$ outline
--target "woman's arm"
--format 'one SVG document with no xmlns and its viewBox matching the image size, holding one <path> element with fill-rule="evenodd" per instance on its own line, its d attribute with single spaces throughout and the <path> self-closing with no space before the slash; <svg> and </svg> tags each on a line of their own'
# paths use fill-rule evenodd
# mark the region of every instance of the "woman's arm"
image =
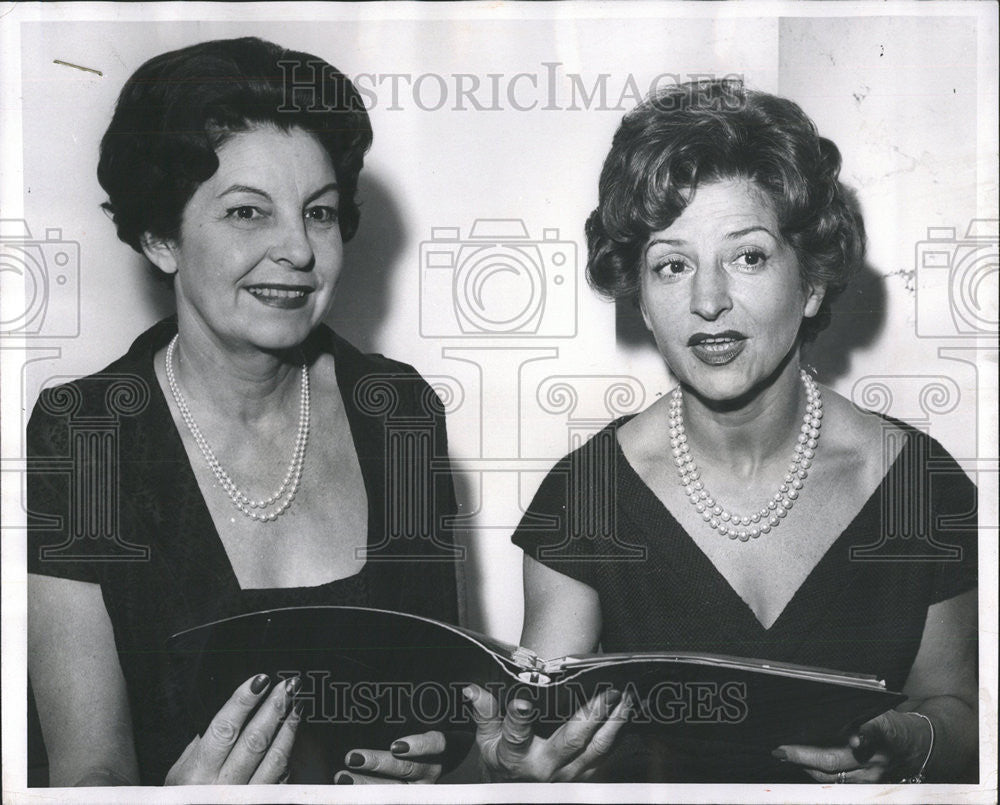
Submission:
<svg viewBox="0 0 1000 805">
<path fill-rule="evenodd" d="M 525 609 L 521 640 L 521 645 L 532 650 L 544 659 L 596 651 L 599 642 L 601 627 L 600 599 L 596 591 L 584 583 L 558 572 L 525 554 L 523 561 L 523 574 Z"/>
<path fill-rule="evenodd" d="M 978 601 L 977 590 L 971 590 L 958 596 L 931 606 L 928 610 L 919 650 L 903 690 L 910 698 L 900 706 L 899 711 L 918 711 L 932 720 L 935 732 L 933 750 L 926 769 L 927 778 L 932 781 L 953 779 L 967 769 L 974 759 L 978 746 Z M 930 736 L 930 729 L 923 720 L 910 717 L 928 740 L 915 747 L 917 768 L 922 764 Z"/>
<path fill-rule="evenodd" d="M 961 778 L 974 759 L 978 744 L 977 695 L 977 591 L 972 590 L 929 607 L 919 649 L 903 690 L 910 698 L 897 709 L 881 715 L 863 725 L 847 747 L 836 748 L 799 746 L 780 746 L 774 753 L 800 765 L 819 782 L 836 782 L 843 772 L 843 782 L 896 782 L 900 777 L 913 775 L 921 769 L 930 748 L 931 754 L 924 772 L 930 782 L 945 782 Z M 931 747 L 931 729 L 925 720 L 906 713 L 921 713 L 933 722 L 934 740 Z"/>
<path fill-rule="evenodd" d="M 28 665 L 49 760 L 50 786 L 138 784 L 139 780 L 126 687 L 116 650 L 112 627 L 99 584 L 28 574 Z"/>
<path fill-rule="evenodd" d="M 114 786 L 140 784 L 126 687 L 110 622 L 99 584 L 28 574 L 28 653 L 29 669 L 48 757 L 51 786 Z M 166 784 L 273 783 L 285 778 L 301 712 L 291 704 L 299 683 L 298 676 L 274 686 L 263 673 L 241 684 L 218 712 L 202 736 L 195 736 L 167 774 Z"/>
</svg>

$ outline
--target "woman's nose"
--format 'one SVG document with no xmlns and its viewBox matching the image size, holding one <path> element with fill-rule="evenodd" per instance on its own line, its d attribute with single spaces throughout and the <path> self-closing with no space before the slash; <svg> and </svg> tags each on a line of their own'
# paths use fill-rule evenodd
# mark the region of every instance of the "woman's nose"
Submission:
<svg viewBox="0 0 1000 805">
<path fill-rule="evenodd" d="M 715 320 L 724 312 L 732 308 L 732 302 L 729 290 L 729 276 L 723 268 L 718 266 L 708 266 L 696 271 L 692 283 L 691 312 L 707 320 Z"/>
<path fill-rule="evenodd" d="M 299 219 L 289 221 L 280 226 L 275 233 L 275 241 L 268 253 L 272 260 L 298 270 L 309 270 L 313 267 L 314 259 L 314 252 L 303 220 Z"/>
</svg>

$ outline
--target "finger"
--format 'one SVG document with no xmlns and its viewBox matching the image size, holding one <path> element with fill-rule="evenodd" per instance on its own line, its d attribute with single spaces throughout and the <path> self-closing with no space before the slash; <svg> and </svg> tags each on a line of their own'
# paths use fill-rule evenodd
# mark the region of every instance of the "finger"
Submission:
<svg viewBox="0 0 1000 805">
<path fill-rule="evenodd" d="M 282 683 L 276 684 L 267 698 L 244 726 L 219 772 L 218 779 L 219 783 L 238 784 L 247 783 L 264 759 L 290 706 L 292 697 L 300 684 L 300 677 L 294 677 Z"/>
<path fill-rule="evenodd" d="M 870 731 L 863 732 L 859 732 L 851 736 L 848 743 L 856 760 L 863 765 L 868 762 L 878 749 L 877 742 Z"/>
<path fill-rule="evenodd" d="M 805 772 L 818 782 L 829 784 L 847 783 L 852 784 L 869 784 L 884 781 L 887 768 L 883 765 L 874 765 L 852 770 L 845 770 L 841 773 L 830 773 L 814 769 L 805 768 Z"/>
<path fill-rule="evenodd" d="M 443 770 L 450 770 L 458 766 L 466 757 L 475 739 L 475 734 L 466 731 L 450 730 L 445 732 L 433 731 L 404 737 L 393 742 L 389 751 L 397 757 L 440 763 Z"/>
<path fill-rule="evenodd" d="M 500 759 L 506 763 L 514 762 L 526 755 L 534 738 L 532 724 L 536 713 L 530 702 L 522 699 L 514 699 L 509 704 L 501 726 L 500 737 L 500 742 L 497 748 Z"/>
<path fill-rule="evenodd" d="M 393 742 L 390 748 L 391 753 L 397 757 L 416 759 L 443 755 L 448 749 L 447 737 L 441 731 L 431 731 L 424 733 L 403 737 Z"/>
<path fill-rule="evenodd" d="M 188 760 L 197 749 L 201 739 L 201 736 L 196 736 L 189 743 L 167 773 L 164 784 L 167 785 L 184 784 L 186 781 L 184 774 L 186 770 L 185 765 Z M 214 778 L 214 774 L 210 775 L 206 773 L 204 779 L 190 780 L 194 783 L 199 782 L 211 782 Z"/>
<path fill-rule="evenodd" d="M 840 771 L 858 769 L 860 766 L 849 746 L 835 747 L 824 747 L 793 745 L 786 745 L 773 750 L 772 755 L 780 759 L 815 770 L 833 774 L 839 773 Z"/>
<path fill-rule="evenodd" d="M 922 725 L 926 730 L 926 725 L 923 719 L 913 718 L 912 720 L 895 711 L 887 711 L 862 725 L 858 730 L 858 740 L 864 744 L 871 744 L 878 748 L 886 750 L 894 758 L 912 751 L 914 735 L 912 731 L 913 725 Z"/>
<path fill-rule="evenodd" d="M 608 690 L 594 697 L 574 713 L 572 717 L 555 732 L 549 740 L 549 746 L 554 753 L 553 759 L 557 766 L 568 764 L 588 747 L 592 739 L 622 699 L 621 693 L 614 690 Z"/>
<path fill-rule="evenodd" d="M 471 706 L 473 719 L 476 725 L 477 739 L 479 743 L 488 745 L 496 742 L 500 738 L 501 728 L 500 707 L 496 699 L 487 691 L 476 685 L 472 684 L 463 688 L 463 696 Z"/>
<path fill-rule="evenodd" d="M 598 766 L 610 753 L 620 731 L 628 721 L 632 711 L 632 701 L 627 697 L 621 699 L 607 718 L 593 734 L 584 750 L 572 761 L 555 774 L 556 781 L 573 781 L 585 780 L 592 776 Z"/>
<path fill-rule="evenodd" d="M 335 775 L 334 782 L 338 785 L 401 785 L 405 783 L 400 780 L 387 779 L 379 778 L 354 772 L 342 772 Z"/>
<path fill-rule="evenodd" d="M 182 765 L 191 755 L 199 745 L 201 738 L 200 736 L 196 736 L 186 747 L 174 765 Z"/>
<path fill-rule="evenodd" d="M 254 784 L 265 784 L 281 782 L 290 770 L 290 757 L 299 725 L 301 721 L 302 701 L 295 702 L 281 725 L 265 756 L 251 777 L 249 783 Z"/>
<path fill-rule="evenodd" d="M 240 735 L 241 730 L 248 717 L 261 700 L 270 683 L 266 674 L 259 674 L 241 685 L 213 718 L 192 755 L 191 760 L 213 780 L 224 764 Z"/>
<path fill-rule="evenodd" d="M 345 762 L 351 774 L 358 773 L 369 774 L 407 782 L 434 781 L 440 776 L 442 766 L 438 763 L 429 763 L 396 757 L 389 752 L 378 750 L 353 750 L 346 755 Z"/>
</svg>

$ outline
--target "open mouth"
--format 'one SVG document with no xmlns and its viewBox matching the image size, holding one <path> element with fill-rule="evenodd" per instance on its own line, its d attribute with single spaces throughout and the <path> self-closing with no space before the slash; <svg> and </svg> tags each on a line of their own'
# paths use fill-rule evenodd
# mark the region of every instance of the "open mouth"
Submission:
<svg viewBox="0 0 1000 805">
<path fill-rule="evenodd" d="M 688 345 L 696 357 L 703 362 L 710 365 L 723 365 L 735 360 L 745 347 L 747 342 L 747 336 L 737 331 L 726 331 L 714 334 L 704 333 L 696 333 L 689 338 Z"/>
<path fill-rule="evenodd" d="M 246 289 L 252 296 L 265 305 L 287 309 L 298 308 L 306 304 L 308 297 L 314 290 L 310 287 L 272 284 L 250 286 Z"/>
</svg>

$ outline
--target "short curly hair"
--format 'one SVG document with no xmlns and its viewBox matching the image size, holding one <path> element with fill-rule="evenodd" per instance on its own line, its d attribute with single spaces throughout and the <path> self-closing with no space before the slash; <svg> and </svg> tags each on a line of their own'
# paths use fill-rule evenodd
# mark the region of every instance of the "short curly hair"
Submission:
<svg viewBox="0 0 1000 805">
<path fill-rule="evenodd" d="M 313 135 L 331 158 L 338 182 L 340 231 L 345 242 L 355 234 L 360 214 L 355 199 L 358 177 L 373 136 L 368 113 L 354 84 L 332 65 L 310 54 L 290 50 L 254 37 L 207 41 L 157 56 L 142 64 L 123 86 L 110 124 L 101 142 L 97 176 L 109 199 L 102 205 L 112 216 L 119 239 L 142 254 L 142 238 L 147 232 L 158 238 L 175 239 L 179 236 L 183 209 L 199 185 L 212 176 L 220 166 L 216 150 L 231 136 L 267 124 L 288 131 L 297 127 Z"/>
<path fill-rule="evenodd" d="M 838 179 L 842 159 L 835 143 L 819 135 L 814 124 L 793 101 L 745 88 L 741 80 L 725 79 L 678 84 L 647 99 L 623 118 L 601 172 L 598 205 L 587 220 L 588 261 L 587 278 L 593 288 L 607 297 L 639 299 L 641 252 L 651 234 L 671 226 L 690 201 L 690 192 L 700 184 L 735 178 L 748 179 L 768 196 L 776 211 L 782 236 L 797 254 L 804 286 L 823 285 L 827 290 L 818 315 L 803 322 L 802 337 L 808 341 L 829 323 L 831 305 L 863 261 L 865 245 L 864 224 L 852 194 Z"/>
</svg>

